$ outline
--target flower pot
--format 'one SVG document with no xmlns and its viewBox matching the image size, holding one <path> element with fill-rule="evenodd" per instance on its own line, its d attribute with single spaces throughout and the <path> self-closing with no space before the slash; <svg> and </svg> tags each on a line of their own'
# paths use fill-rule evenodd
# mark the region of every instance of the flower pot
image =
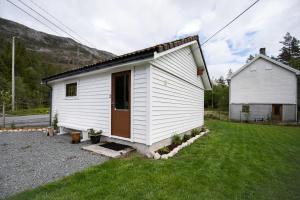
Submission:
<svg viewBox="0 0 300 200">
<path fill-rule="evenodd" d="M 80 142 L 80 132 L 75 132 L 75 131 L 71 133 L 72 143 L 72 144 L 76 144 Z"/>
<path fill-rule="evenodd" d="M 99 136 L 90 136 L 90 137 L 92 144 L 96 144 L 100 142 L 101 135 L 97 135 Z"/>
</svg>

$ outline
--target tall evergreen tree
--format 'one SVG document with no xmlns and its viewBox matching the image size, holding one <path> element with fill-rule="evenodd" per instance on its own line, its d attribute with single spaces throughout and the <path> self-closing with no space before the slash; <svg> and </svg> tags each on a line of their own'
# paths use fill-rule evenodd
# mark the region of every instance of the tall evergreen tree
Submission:
<svg viewBox="0 0 300 200">
<path fill-rule="evenodd" d="M 300 45 L 299 47 L 300 42 L 298 39 L 293 36 L 288 32 L 284 37 L 284 40 L 280 42 L 283 46 L 280 51 L 280 53 L 277 58 L 280 62 L 284 63 L 293 67 L 297 69 L 300 69 Z"/>
</svg>

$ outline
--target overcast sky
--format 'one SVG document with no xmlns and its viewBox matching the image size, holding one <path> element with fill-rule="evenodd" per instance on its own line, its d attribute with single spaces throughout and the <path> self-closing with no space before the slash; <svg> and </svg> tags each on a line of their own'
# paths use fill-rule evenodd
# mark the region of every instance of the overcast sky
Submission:
<svg viewBox="0 0 300 200">
<path fill-rule="evenodd" d="M 254 0 L 152 0 L 108 0 L 104 1 L 98 0 L 32 0 L 62 21 L 99 49 L 105 50 L 117 54 L 121 54 L 140 49 L 156 44 L 176 39 L 186 35 L 198 34 L 202 42 L 254 2 Z M 247 57 L 251 54 L 257 53 L 260 47 L 266 47 L 268 55 L 277 56 L 281 46 L 279 42 L 288 31 L 300 40 L 300 0 L 261 0 L 257 4 L 208 43 L 202 47 L 207 64 L 210 76 L 216 78 L 222 75 L 226 76 L 228 69 L 236 70 L 244 64 Z M 0 16 L 21 23 L 34 29 L 53 34 L 57 34 L 20 11 L 5 0 L 0 0 Z M 36 9 L 39 9 L 29 0 L 22 0 Z M 10 0 L 21 6 L 19 0 Z M 67 36 L 63 32 L 60 36 Z M 89 46 L 87 42 L 82 42 Z"/>
</svg>

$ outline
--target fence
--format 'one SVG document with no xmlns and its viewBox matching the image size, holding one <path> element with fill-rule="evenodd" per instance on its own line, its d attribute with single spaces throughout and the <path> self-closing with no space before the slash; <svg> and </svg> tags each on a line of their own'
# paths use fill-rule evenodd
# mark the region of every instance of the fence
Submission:
<svg viewBox="0 0 300 200">
<path fill-rule="evenodd" d="M 226 120 L 225 121 L 229 120 L 229 113 L 230 112 L 226 111 L 210 110 L 209 111 L 205 111 L 205 117 L 204 115 L 205 119 L 211 118 L 210 119 Z"/>
</svg>

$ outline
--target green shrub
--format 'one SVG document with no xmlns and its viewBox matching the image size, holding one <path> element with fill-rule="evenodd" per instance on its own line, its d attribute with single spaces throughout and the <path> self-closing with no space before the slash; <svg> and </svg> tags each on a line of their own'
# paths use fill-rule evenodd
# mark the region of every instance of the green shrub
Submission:
<svg viewBox="0 0 300 200">
<path fill-rule="evenodd" d="M 172 144 L 176 146 L 180 145 L 182 142 L 180 135 L 176 134 L 172 136 Z"/>
<path fill-rule="evenodd" d="M 167 154 L 170 152 L 169 148 L 165 146 L 166 147 L 162 147 L 162 148 L 158 150 L 158 152 L 160 155 Z"/>
<path fill-rule="evenodd" d="M 183 137 L 182 141 L 185 142 L 191 138 L 191 135 L 185 134 Z"/>
<path fill-rule="evenodd" d="M 198 129 L 192 129 L 191 134 L 192 137 L 196 137 L 195 136 L 200 134 L 200 130 Z"/>
<path fill-rule="evenodd" d="M 206 130 L 206 128 L 205 127 L 201 127 L 201 132 L 205 132 Z"/>
</svg>

